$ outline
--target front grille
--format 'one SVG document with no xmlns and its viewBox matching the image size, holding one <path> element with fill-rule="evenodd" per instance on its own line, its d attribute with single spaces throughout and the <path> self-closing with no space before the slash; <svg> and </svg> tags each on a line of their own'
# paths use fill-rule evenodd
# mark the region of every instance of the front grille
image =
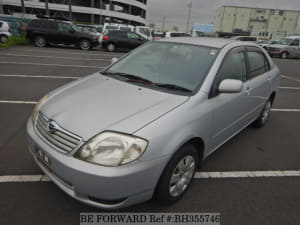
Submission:
<svg viewBox="0 0 300 225">
<path fill-rule="evenodd" d="M 48 128 L 48 125 L 49 119 L 40 113 L 39 115 L 35 126 L 38 133 L 46 142 L 53 146 L 58 150 L 65 153 L 71 152 L 79 147 L 81 143 L 81 138 L 67 131 L 59 126 L 57 126 L 54 132 L 50 132 Z"/>
</svg>

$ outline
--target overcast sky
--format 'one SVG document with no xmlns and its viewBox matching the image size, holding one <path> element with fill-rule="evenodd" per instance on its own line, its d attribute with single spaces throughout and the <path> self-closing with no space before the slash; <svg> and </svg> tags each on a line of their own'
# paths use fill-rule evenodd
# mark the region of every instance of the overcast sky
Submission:
<svg viewBox="0 0 300 225">
<path fill-rule="evenodd" d="M 252 7 L 257 7 L 279 9 L 277 8 L 286 9 L 300 10 L 300 0 L 148 0 L 147 24 L 154 23 L 156 27 L 161 28 L 162 26 L 163 17 L 166 16 L 165 27 L 167 29 L 172 29 L 175 25 L 179 26 L 181 31 L 185 31 L 187 22 L 188 14 L 188 3 L 192 2 L 193 5 L 191 19 L 191 23 L 196 23 L 205 24 L 213 22 L 213 18 L 217 9 L 223 5 L 232 5 Z"/>
</svg>

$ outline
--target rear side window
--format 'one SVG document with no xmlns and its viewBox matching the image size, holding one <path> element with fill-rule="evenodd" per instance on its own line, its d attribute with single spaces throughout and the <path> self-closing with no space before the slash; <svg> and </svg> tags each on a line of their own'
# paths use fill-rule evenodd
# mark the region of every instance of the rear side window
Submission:
<svg viewBox="0 0 300 225">
<path fill-rule="evenodd" d="M 250 79 L 257 76 L 262 74 L 270 70 L 270 67 L 267 59 L 265 55 L 261 52 L 254 51 L 250 51 L 249 53 L 248 51 L 249 69 L 248 79 Z"/>
<path fill-rule="evenodd" d="M 108 35 L 112 37 L 121 38 L 126 38 L 126 32 L 110 32 Z"/>
<path fill-rule="evenodd" d="M 130 32 L 128 32 L 127 35 L 128 38 L 131 39 L 139 39 L 140 38 L 137 34 Z"/>
</svg>

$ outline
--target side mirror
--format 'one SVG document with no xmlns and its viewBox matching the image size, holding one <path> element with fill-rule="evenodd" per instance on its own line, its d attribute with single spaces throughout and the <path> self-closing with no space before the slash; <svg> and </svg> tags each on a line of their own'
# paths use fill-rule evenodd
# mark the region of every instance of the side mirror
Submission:
<svg viewBox="0 0 300 225">
<path fill-rule="evenodd" d="M 231 79 L 224 79 L 220 84 L 218 88 L 219 93 L 238 93 L 242 91 L 243 87 L 243 82 L 241 80 Z"/>
<path fill-rule="evenodd" d="M 117 62 L 118 60 L 118 58 L 114 57 L 111 59 L 111 64 L 113 64 Z"/>
</svg>

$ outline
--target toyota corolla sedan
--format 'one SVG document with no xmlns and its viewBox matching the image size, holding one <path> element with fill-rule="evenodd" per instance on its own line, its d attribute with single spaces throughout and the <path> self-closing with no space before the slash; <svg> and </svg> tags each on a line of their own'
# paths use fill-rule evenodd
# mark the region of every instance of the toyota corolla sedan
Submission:
<svg viewBox="0 0 300 225">
<path fill-rule="evenodd" d="M 29 148 L 36 162 L 55 184 L 73 198 L 93 206 L 109 209 L 115 209 L 143 202 L 155 197 L 158 201 L 168 204 L 173 203 L 180 199 L 189 188 L 196 170 L 206 158 L 227 141 L 250 124 L 261 127 L 266 123 L 275 97 L 279 81 L 279 70 L 265 51 L 256 44 L 232 40 L 200 38 L 172 38 L 146 43 L 115 62 L 102 71 L 70 83 L 51 92 L 40 100 L 28 121 L 27 128 Z"/>
</svg>

